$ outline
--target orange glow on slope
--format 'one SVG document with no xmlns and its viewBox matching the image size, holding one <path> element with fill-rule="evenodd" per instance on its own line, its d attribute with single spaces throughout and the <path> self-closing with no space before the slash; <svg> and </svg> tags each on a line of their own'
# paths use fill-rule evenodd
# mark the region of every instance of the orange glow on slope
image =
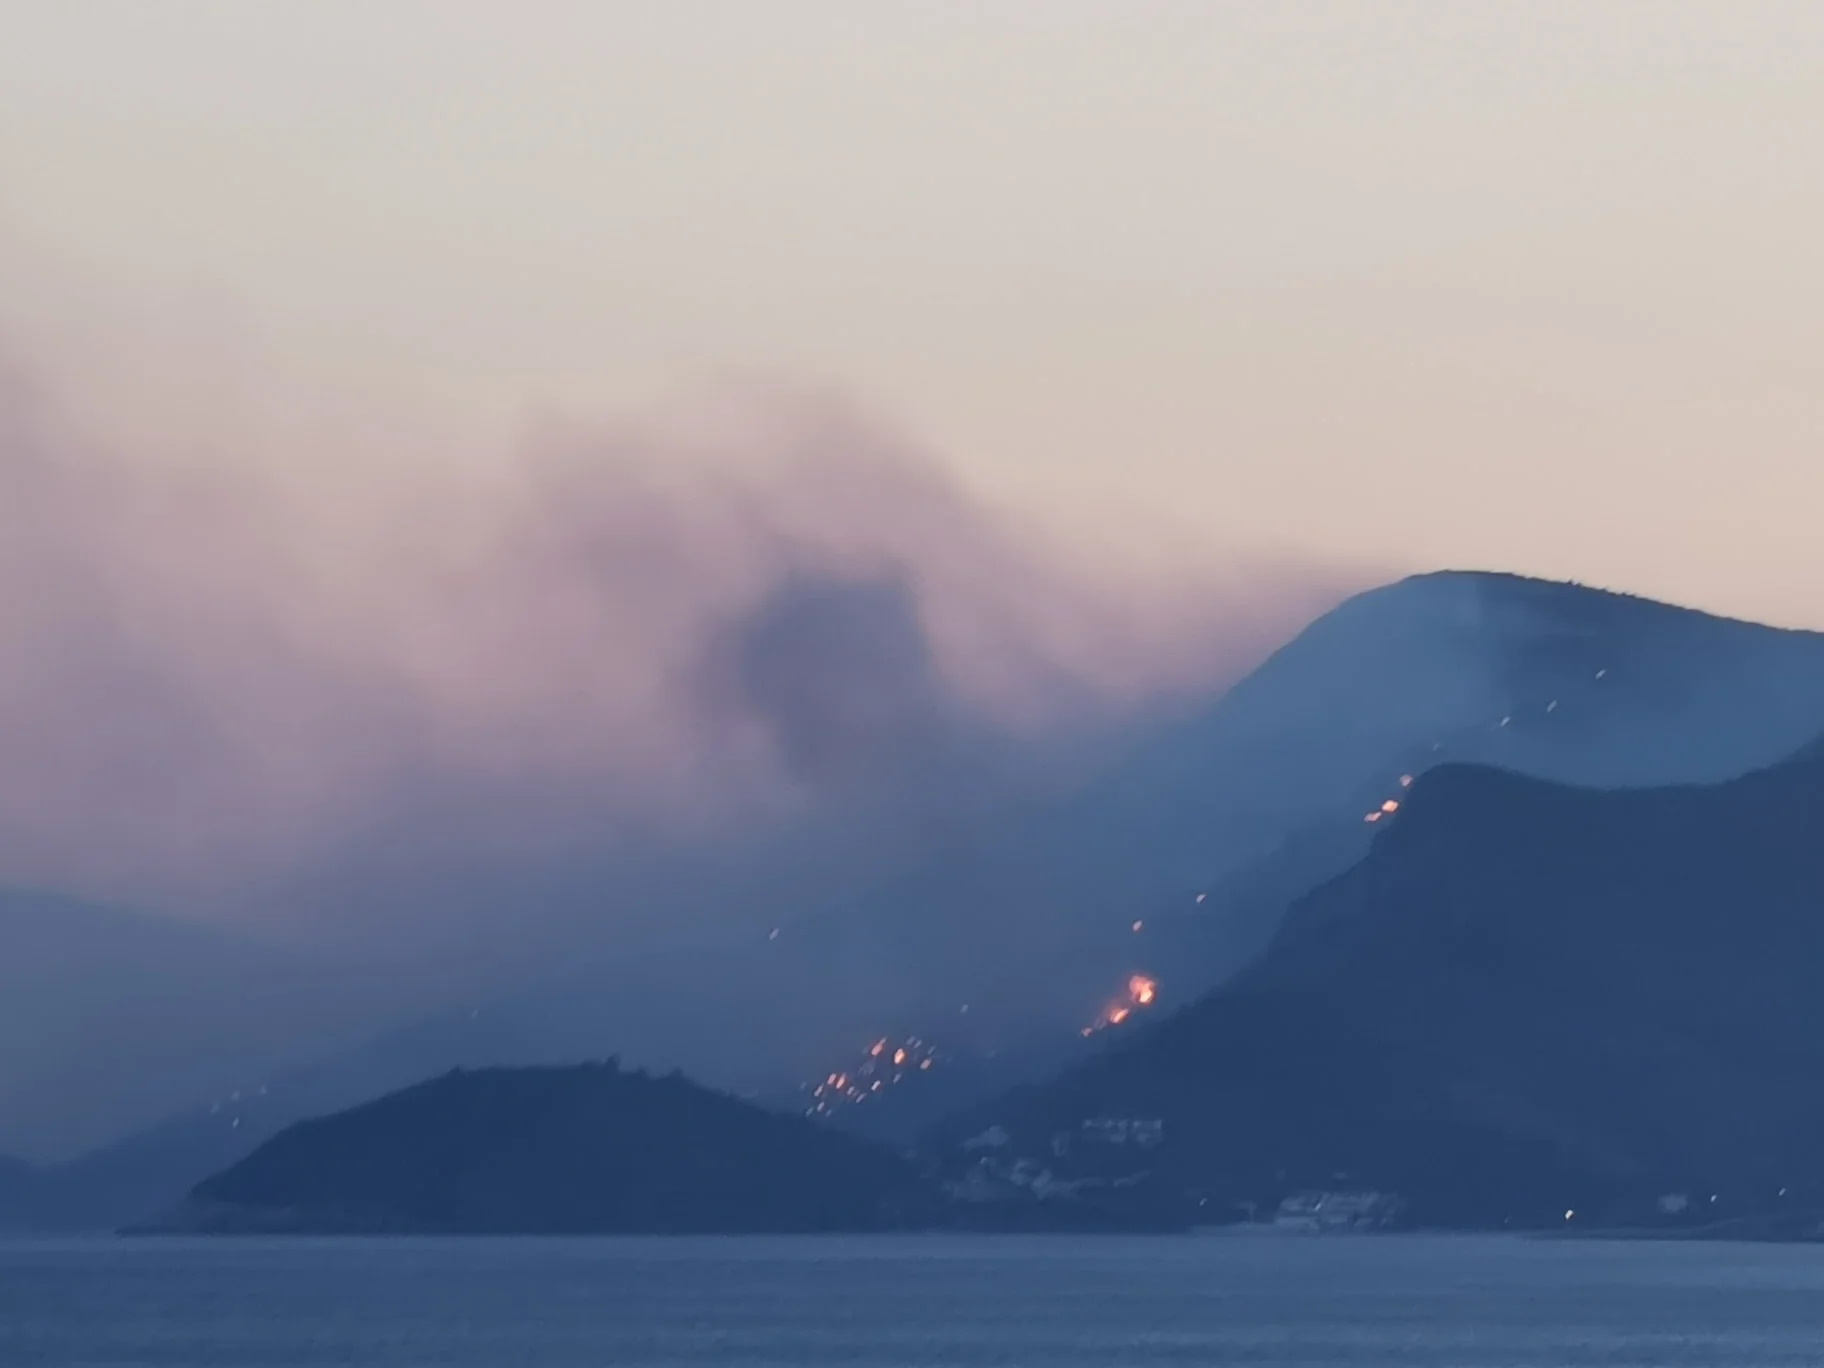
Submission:
<svg viewBox="0 0 1824 1368">
<path fill-rule="evenodd" d="M 1088 1037 L 1103 1029 L 1120 1025 L 1132 1017 L 1135 1011 L 1150 1007 L 1156 1002 L 1158 987 L 1156 980 L 1144 974 L 1134 973 L 1128 980 L 1124 997 L 1119 997 L 1105 1007 L 1094 1023 L 1080 1030 L 1081 1035 Z"/>
<path fill-rule="evenodd" d="M 906 1036 L 898 1044 L 892 1036 L 884 1036 L 867 1046 L 852 1071 L 829 1073 L 821 1084 L 803 1084 L 811 1102 L 804 1112 L 808 1116 L 830 1116 L 842 1105 L 862 1103 L 902 1082 L 914 1067 L 921 1072 L 929 1072 L 942 1059 L 935 1046 L 916 1036 Z"/>
</svg>

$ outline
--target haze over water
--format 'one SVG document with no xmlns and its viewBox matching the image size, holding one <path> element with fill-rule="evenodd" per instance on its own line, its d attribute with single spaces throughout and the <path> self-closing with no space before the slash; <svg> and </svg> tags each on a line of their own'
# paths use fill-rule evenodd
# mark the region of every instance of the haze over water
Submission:
<svg viewBox="0 0 1824 1368">
<path fill-rule="evenodd" d="M 1624 1363 L 1679 1368 L 1769 1368 L 1816 1364 L 1824 1342 L 1824 1250 L 1817 1247 L 1573 1242 L 1415 1236 L 1390 1238 L 958 1238 L 634 1240 L 259 1241 L 0 1244 L 0 1360 L 13 1368 L 81 1364 L 88 1368 L 378 1368 L 614 1365 L 618 1368 L 804 1368 L 838 1364 L 869 1368 L 1068 1368 L 1178 1364 L 1399 1365 L 1403 1368 L 1567 1368 Z"/>
</svg>

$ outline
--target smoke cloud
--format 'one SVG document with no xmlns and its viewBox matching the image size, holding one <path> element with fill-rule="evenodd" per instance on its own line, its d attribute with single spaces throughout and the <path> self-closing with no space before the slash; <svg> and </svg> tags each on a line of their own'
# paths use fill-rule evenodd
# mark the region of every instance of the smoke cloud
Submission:
<svg viewBox="0 0 1824 1368">
<path fill-rule="evenodd" d="M 629 870 L 847 823 L 846 849 L 907 857 L 968 805 L 1013 787 L 1065 783 L 1123 723 L 1220 685 L 1338 591 L 1336 578 L 1217 555 L 1171 565 L 1093 561 L 967 498 L 916 445 L 838 396 L 751 379 L 711 385 L 634 420 L 541 419 L 508 452 L 452 451 L 395 429 L 311 427 L 320 448 L 302 451 L 286 433 L 239 425 L 231 442 L 99 439 L 83 417 L 107 397 L 13 364 L 0 388 L 0 874 L 5 880 L 260 924 L 290 934 L 432 935 L 584 903 L 607 918 L 599 895 Z"/>
</svg>

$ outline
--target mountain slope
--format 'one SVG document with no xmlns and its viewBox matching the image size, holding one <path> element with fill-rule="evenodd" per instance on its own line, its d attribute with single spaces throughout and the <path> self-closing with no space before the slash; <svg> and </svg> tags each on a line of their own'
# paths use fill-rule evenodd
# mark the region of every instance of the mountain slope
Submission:
<svg viewBox="0 0 1824 1368">
<path fill-rule="evenodd" d="M 1398 792 L 1399 777 L 1450 760 L 1480 761 L 1563 782 L 1608 786 L 1718 781 L 1776 761 L 1824 729 L 1824 635 L 1776 630 L 1586 588 L 1491 575 L 1443 574 L 1407 580 L 1357 597 L 1325 616 L 1205 711 L 1166 726 L 1127 756 L 1104 781 L 1065 801 L 1014 816 L 971 846 L 844 906 L 827 939 L 890 944 L 894 956 L 881 971 L 992 1012 L 996 980 L 1034 952 L 1034 938 L 1107 944 L 1101 933 L 1159 914 L 1156 930 L 1221 922 L 1220 906 L 1193 903 L 1192 894 L 1277 864 L 1276 886 L 1296 893 L 1347 867 L 1367 845 L 1362 813 Z"/>
<path fill-rule="evenodd" d="M 337 1035 L 366 1039 L 352 1049 L 324 1039 L 309 1078 L 244 1069 L 175 1087 L 173 1073 L 127 1067 L 126 1081 L 179 1103 L 270 1080 L 274 1094 L 242 1136 L 201 1111 L 185 1120 L 208 1162 L 177 1162 L 173 1128 L 107 1157 L 108 1180 L 136 1204 L 156 1189 L 172 1194 L 284 1122 L 349 1104 L 454 1065 L 533 1064 L 597 1056 L 611 1050 L 653 1067 L 680 1067 L 718 1086 L 783 1098 L 843 1067 L 882 1035 L 921 1037 L 939 1050 L 940 1067 L 903 1082 L 908 1099 L 843 1115 L 886 1139 L 907 1140 L 940 1114 L 1020 1078 L 1024 1063 L 1101 1047 L 1077 1037 L 1133 972 L 1157 977 L 1160 1010 L 1191 1000 L 1256 956 L 1291 900 L 1358 861 L 1378 830 L 1361 818 L 1402 793 L 1400 778 L 1449 761 L 1478 761 L 1569 783 L 1612 784 L 1717 781 L 1772 762 L 1824 728 L 1824 636 L 1776 630 L 1586 588 L 1492 574 L 1418 576 L 1356 597 L 1316 622 L 1222 698 L 1137 736 L 1091 782 L 1062 795 L 993 807 L 958 823 L 925 863 L 822 904 L 796 902 L 772 878 L 728 879 L 713 900 L 737 935 L 652 953 L 584 953 L 529 993 L 474 998 L 408 1031 L 376 1032 L 344 1019 Z M 64 1102 L 55 1076 L 16 1094 L 42 1120 Z M 303 983 L 298 997 L 343 1011 L 349 995 L 314 993 Z M 154 981 L 148 1002 L 168 1011 L 172 990 Z M 268 1020 L 249 1005 L 232 1022 Z"/>
<path fill-rule="evenodd" d="M 339 1114 L 293 1126 L 229 1169 L 199 1185 L 186 1209 L 166 1225 L 187 1230 L 408 1231 L 451 1233 L 715 1233 L 863 1230 L 893 1227 L 917 1214 L 926 1194 L 916 1174 L 891 1152 L 795 1118 L 777 1116 L 674 1077 L 656 1079 L 608 1066 L 456 1072 Z"/>
<path fill-rule="evenodd" d="M 1824 758 L 1811 754 L 1721 785 L 1624 791 L 1579 790 L 1478 767 L 1444 767 L 1423 778 L 1361 865 L 1297 903 L 1267 956 L 1233 983 L 1090 1066 L 989 1109 L 1028 1150 L 1098 1114 L 1159 1116 L 1168 1136 L 1157 1162 L 1180 1185 L 1256 1202 L 1341 1179 L 1405 1193 L 1423 1219 L 1469 1223 L 1562 1220 L 1562 1213 L 1684 1188 L 1741 1204 L 1824 1186 L 1824 995 Z"/>
<path fill-rule="evenodd" d="M 1824 635 L 1771 629 L 1590 589 L 1497 575 L 1441 574 L 1410 579 L 1357 597 L 1323 617 L 1218 701 L 1141 737 L 1095 782 L 1065 797 L 1010 807 L 964 829 L 920 867 L 782 923 L 782 935 L 698 957 L 690 968 L 767 1029 L 662 1057 L 710 1078 L 745 1084 L 794 1059 L 802 1077 L 831 1051 L 896 1028 L 972 1049 L 1009 1051 L 1077 1030 L 1127 972 L 1154 971 L 1176 1001 L 1207 988 L 1265 942 L 1284 901 L 1350 866 L 1368 844 L 1363 813 L 1398 794 L 1400 778 L 1448 760 L 1481 761 L 1564 782 L 1617 785 L 1718 781 L 1773 762 L 1824 729 Z M 665 1045 L 648 1026 L 692 1000 L 692 986 L 668 972 L 628 972 L 610 994 L 594 968 L 580 982 L 537 994 L 541 1012 L 563 995 L 586 1005 L 568 1020 L 643 1057 Z"/>
<path fill-rule="evenodd" d="M 0 889 L 0 1151 L 51 1164 L 155 1124 L 203 1099 L 227 1099 L 321 1056 L 353 1046 L 395 1020 L 419 1017 L 441 992 L 439 966 L 358 961 L 276 945 L 214 927 L 105 907 L 50 894 Z"/>
</svg>

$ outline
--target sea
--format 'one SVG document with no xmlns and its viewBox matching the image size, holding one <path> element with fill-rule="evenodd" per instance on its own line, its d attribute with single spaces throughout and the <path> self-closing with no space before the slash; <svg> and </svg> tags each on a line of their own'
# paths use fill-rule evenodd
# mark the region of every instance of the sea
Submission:
<svg viewBox="0 0 1824 1368">
<path fill-rule="evenodd" d="M 1136 1365 L 1449 1365 L 1453 1368 L 1567 1368 L 1574 1365 L 1709 1365 L 1726 1368 L 1824 1364 L 1824 1247 L 1411 1236 L 1325 1237 L 930 1237 L 875 1238 L 196 1240 L 113 1239 L 0 1242 L 0 1363 L 4 1368 L 154 1365 L 173 1368 L 439 1365 L 648 1368 L 717 1365 L 790 1366 L 993 1365 L 997 1368 L 1132 1368 Z"/>
</svg>

